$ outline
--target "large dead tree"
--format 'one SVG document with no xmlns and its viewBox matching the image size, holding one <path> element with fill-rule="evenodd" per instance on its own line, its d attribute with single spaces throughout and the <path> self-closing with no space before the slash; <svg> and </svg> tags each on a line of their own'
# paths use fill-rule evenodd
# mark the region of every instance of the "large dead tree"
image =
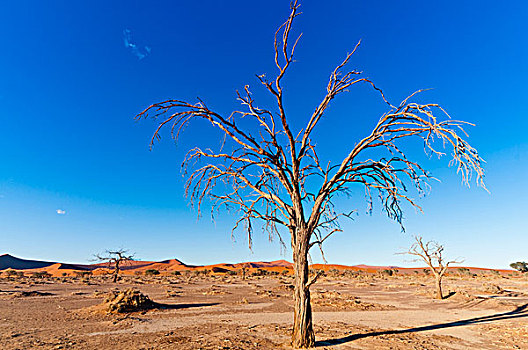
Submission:
<svg viewBox="0 0 528 350">
<path fill-rule="evenodd" d="M 275 101 L 273 108 L 264 108 L 257 105 L 248 86 L 237 92 L 237 98 L 243 108 L 226 115 L 216 112 L 200 99 L 195 102 L 168 100 L 153 104 L 137 115 L 138 119 L 152 117 L 160 122 L 151 140 L 151 147 L 165 127 L 169 129 L 173 138 L 177 138 L 187 124 L 196 119 L 206 120 L 225 135 L 224 142 L 219 150 L 196 148 L 190 150 L 183 161 L 182 168 L 187 177 L 186 193 L 200 215 L 203 204 L 210 199 L 213 211 L 222 206 L 236 209 L 240 215 L 233 228 L 243 226 L 247 234 L 250 248 L 255 221 L 261 220 L 263 228 L 271 237 L 278 237 L 282 243 L 281 227 L 289 232 L 293 254 L 295 283 L 294 296 L 294 322 L 292 342 L 294 347 L 308 347 L 314 344 L 309 288 L 315 282 L 316 276 L 309 276 L 309 249 L 321 245 L 334 233 L 340 231 L 339 220 L 352 212 L 337 211 L 333 204 L 337 195 L 345 193 L 353 186 L 363 186 L 370 211 L 372 207 L 373 198 L 377 195 L 386 214 L 401 225 L 403 202 L 419 208 L 407 190 L 409 184 L 422 194 L 431 176 L 416 162 L 409 159 L 398 143 L 404 139 L 417 138 L 422 140 L 427 153 L 442 157 L 444 147 L 451 152 L 451 163 L 455 165 L 466 185 L 476 172 L 477 183 L 483 185 L 482 161 L 477 152 L 464 138 L 465 122 L 451 119 L 438 104 L 420 104 L 411 101 L 414 93 L 397 105 L 389 103 L 380 89 L 359 71 L 348 68 L 349 61 L 358 47 L 359 43 L 330 74 L 324 97 L 306 119 L 306 124 L 296 128 L 290 123 L 284 102 L 283 78 L 294 61 L 294 52 L 300 37 L 292 38 L 292 25 L 299 12 L 298 1 L 291 3 L 291 12 L 287 20 L 275 33 L 274 58 L 278 73 L 270 80 L 264 75 L 257 75 L 258 80 Z M 351 143 L 346 157 L 337 164 L 322 162 L 311 135 L 325 116 L 332 100 L 357 84 L 368 84 L 387 106 L 387 111 L 374 123 L 372 131 L 355 143 Z M 366 154 L 379 154 L 384 151 L 387 156 L 373 159 Z"/>
<path fill-rule="evenodd" d="M 121 266 L 133 260 L 134 260 L 134 255 L 128 253 L 128 250 L 122 249 L 117 250 L 107 250 L 102 254 L 96 254 L 94 260 L 102 261 L 106 262 L 106 263 L 109 268 L 113 268 L 113 283 L 117 282 Z"/>
<path fill-rule="evenodd" d="M 401 253 L 419 257 L 413 261 L 424 261 L 427 265 L 435 277 L 436 299 L 442 299 L 444 298 L 442 290 L 442 279 L 447 271 L 449 266 L 456 263 L 461 263 L 463 260 L 456 260 L 446 261 L 443 256 L 444 246 L 434 241 L 424 242 L 422 236 L 414 236 L 415 241 L 411 246 L 407 252 Z"/>
</svg>

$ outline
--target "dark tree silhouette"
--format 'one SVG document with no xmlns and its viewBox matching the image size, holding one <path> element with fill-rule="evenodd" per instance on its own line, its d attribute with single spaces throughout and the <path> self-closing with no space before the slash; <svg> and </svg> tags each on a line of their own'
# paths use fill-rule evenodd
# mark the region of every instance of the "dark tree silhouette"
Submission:
<svg viewBox="0 0 528 350">
<path fill-rule="evenodd" d="M 102 254 L 95 254 L 95 260 L 107 262 L 108 267 L 113 267 L 113 282 L 116 283 L 118 279 L 119 272 L 122 265 L 130 261 L 134 260 L 134 255 L 129 254 L 128 250 L 121 249 L 113 251 L 107 250 Z"/>
<path fill-rule="evenodd" d="M 409 159 L 399 144 L 404 139 L 417 138 L 422 141 L 426 152 L 439 157 L 444 155 L 442 148 L 450 148 L 451 160 L 467 185 L 475 172 L 478 184 L 483 185 L 483 171 L 478 153 L 465 139 L 465 122 L 451 119 L 439 105 L 410 102 L 417 91 L 397 105 L 389 103 L 380 89 L 360 72 L 347 67 L 359 43 L 330 74 L 325 95 L 300 129 L 291 125 L 285 105 L 283 78 L 294 61 L 294 52 L 300 37 L 291 39 L 292 24 L 299 13 L 299 5 L 296 1 L 291 4 L 291 12 L 287 20 L 276 32 L 274 44 L 274 59 L 278 72 L 270 81 L 265 75 L 257 75 L 258 80 L 274 100 L 273 108 L 264 108 L 257 105 L 247 85 L 236 96 L 244 108 L 226 115 L 216 112 L 200 99 L 196 103 L 173 99 L 153 104 L 137 115 L 137 119 L 152 117 L 160 122 L 151 140 L 151 147 L 165 127 L 169 128 L 173 137 L 177 138 L 187 124 L 196 119 L 204 119 L 224 134 L 225 142 L 219 150 L 195 148 L 189 151 L 182 164 L 183 172 L 187 176 L 186 193 L 191 203 L 197 207 L 199 216 L 205 200 L 211 201 L 213 211 L 220 206 L 236 209 L 240 215 L 233 228 L 244 225 L 251 248 L 254 221 L 261 220 L 265 231 L 282 242 L 281 226 L 290 234 L 293 257 L 295 285 L 294 294 L 294 323 L 292 341 L 294 347 L 311 347 L 314 343 L 309 287 L 317 280 L 317 275 L 310 276 L 308 253 L 313 246 L 320 246 L 334 233 L 340 231 L 339 219 L 349 216 L 352 212 L 338 212 L 333 204 L 337 195 L 346 193 L 354 186 L 363 186 L 370 210 L 376 194 L 388 216 L 402 225 L 402 206 L 404 202 L 419 208 L 407 190 L 409 184 L 422 194 L 431 176 L 418 163 Z M 322 163 L 312 136 L 320 121 L 327 116 L 328 107 L 333 99 L 357 84 L 366 84 L 376 91 L 387 107 L 387 112 L 374 122 L 373 129 L 362 139 L 352 142 L 345 158 L 337 164 Z M 383 153 L 387 155 L 375 159 L 369 158 Z"/>
</svg>

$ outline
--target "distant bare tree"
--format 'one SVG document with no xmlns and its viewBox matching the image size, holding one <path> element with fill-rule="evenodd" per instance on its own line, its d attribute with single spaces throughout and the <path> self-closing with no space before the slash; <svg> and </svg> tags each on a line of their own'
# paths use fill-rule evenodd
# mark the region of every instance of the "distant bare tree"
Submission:
<svg viewBox="0 0 528 350">
<path fill-rule="evenodd" d="M 130 261 L 134 260 L 134 255 L 128 253 L 128 250 L 121 249 L 112 251 L 107 249 L 104 254 L 95 254 L 95 260 L 107 262 L 108 267 L 113 267 L 113 282 L 116 283 L 118 279 L 119 272 L 122 265 Z"/>
<path fill-rule="evenodd" d="M 246 274 L 249 270 L 249 264 L 245 263 L 243 263 L 241 268 L 242 276 L 242 280 L 245 280 L 246 278 Z"/>
<path fill-rule="evenodd" d="M 464 183 L 468 184 L 473 172 L 477 173 L 477 183 L 483 186 L 483 171 L 478 153 L 465 139 L 465 122 L 451 119 L 439 105 L 410 102 L 417 91 L 396 105 L 389 103 L 380 89 L 360 72 L 346 68 L 359 43 L 331 73 L 323 99 L 319 102 L 303 127 L 294 129 L 289 120 L 284 102 L 283 78 L 294 60 L 294 52 L 300 37 L 290 39 L 293 21 L 299 14 L 299 4 L 294 0 L 288 20 L 275 33 L 274 54 L 277 74 L 270 80 L 263 74 L 256 77 L 274 100 L 274 106 L 267 109 L 257 105 L 247 85 L 236 96 L 244 108 L 225 116 L 213 110 L 200 98 L 196 103 L 173 99 L 153 104 L 137 115 L 137 119 L 152 117 L 160 122 L 151 140 L 151 148 L 164 127 L 168 127 L 173 138 L 177 138 L 187 124 L 196 119 L 204 119 L 224 134 L 224 143 L 219 150 L 195 148 L 189 151 L 181 166 L 187 177 L 186 193 L 192 204 L 197 206 L 199 216 L 205 199 L 211 200 L 213 212 L 220 206 L 236 209 L 240 215 L 232 230 L 243 224 L 247 233 L 250 249 L 255 220 L 262 220 L 264 230 L 272 237 L 276 237 L 283 243 L 280 226 L 290 233 L 294 267 L 294 320 L 292 344 L 296 348 L 313 346 L 314 342 L 309 288 L 317 280 L 317 275 L 310 276 L 308 252 L 313 246 L 321 246 L 333 233 L 341 231 L 339 220 L 343 217 L 349 217 L 355 210 L 338 212 L 333 205 L 336 195 L 349 193 L 350 188 L 356 185 L 364 187 L 369 210 L 372 211 L 373 199 L 377 194 L 389 218 L 396 220 L 403 227 L 402 202 L 420 208 L 407 192 L 408 184 L 422 194 L 428 186 L 429 174 L 416 162 L 410 160 L 400 147 L 401 140 L 415 137 L 422 141 L 426 152 L 439 157 L 444 155 L 442 148 L 449 147 L 453 164 L 461 175 Z M 388 108 L 363 139 L 351 143 L 345 157 L 340 163 L 321 162 L 312 137 L 320 121 L 326 117 L 331 100 L 360 83 L 369 85 L 378 93 Z M 357 123 L 352 117 L 346 116 L 350 123 Z M 203 159 L 205 163 L 195 167 Z M 372 159 L 375 154 L 381 158 Z"/>
<path fill-rule="evenodd" d="M 463 262 L 463 260 L 457 260 L 445 261 L 443 256 L 444 246 L 434 241 L 424 242 L 422 236 L 414 236 L 415 241 L 407 252 L 400 253 L 419 257 L 413 261 L 424 261 L 428 266 L 435 277 L 436 295 L 436 299 L 443 299 L 442 284 L 442 279 L 448 269 L 449 265 Z"/>
</svg>

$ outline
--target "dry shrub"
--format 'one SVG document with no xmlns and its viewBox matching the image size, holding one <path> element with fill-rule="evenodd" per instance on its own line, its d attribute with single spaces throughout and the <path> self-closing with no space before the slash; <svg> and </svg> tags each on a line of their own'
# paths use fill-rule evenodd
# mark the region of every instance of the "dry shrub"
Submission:
<svg viewBox="0 0 528 350">
<path fill-rule="evenodd" d="M 166 295 L 169 297 L 178 297 L 182 295 L 183 293 L 183 291 L 181 290 L 176 290 L 172 289 L 172 288 L 181 289 L 181 287 L 175 286 L 169 289 L 166 289 Z"/>
<path fill-rule="evenodd" d="M 388 290 L 391 290 L 400 289 L 400 286 L 392 284 L 388 284 L 390 285 L 385 285 L 384 288 Z"/>
<path fill-rule="evenodd" d="M 419 287 L 427 286 L 425 284 L 413 281 L 411 281 L 410 283 L 409 281 L 409 286 L 421 286 Z"/>
<path fill-rule="evenodd" d="M 224 288 L 216 285 L 212 285 L 210 288 L 202 289 L 197 292 L 199 292 L 204 295 L 217 295 L 232 294 L 229 292 Z"/>
<path fill-rule="evenodd" d="M 471 293 L 464 289 L 458 288 L 453 289 L 455 290 L 449 290 L 448 294 L 454 293 L 449 299 L 455 300 L 466 301 L 471 301 L 476 299 L 476 297 Z M 429 290 L 429 295 L 432 296 L 433 294 L 431 290 Z"/>
<path fill-rule="evenodd" d="M 509 290 L 506 290 L 497 285 L 491 284 L 484 284 L 483 292 L 496 295 L 498 294 L 504 297 L 526 297 L 527 295 L 528 294 L 522 292 Z"/>
<path fill-rule="evenodd" d="M 103 291 L 97 290 L 96 289 L 93 293 L 94 298 L 95 297 L 99 297 L 105 295 L 109 294 L 108 293 Z"/>
<path fill-rule="evenodd" d="M 281 297 L 282 296 L 278 294 L 271 290 L 256 290 L 255 293 L 256 295 L 265 297 L 273 299 Z"/>
<path fill-rule="evenodd" d="M 285 282 L 289 284 L 282 284 L 277 288 L 280 290 L 292 291 L 294 290 L 294 286 L 288 282 Z"/>
<path fill-rule="evenodd" d="M 492 284 L 484 284 L 483 289 L 484 292 L 492 294 L 502 294 L 506 291 L 500 287 L 500 286 Z"/>
<path fill-rule="evenodd" d="M 316 306 L 327 307 L 333 307 L 341 309 L 351 309 L 349 308 L 364 310 L 384 310 L 393 308 L 392 306 L 370 303 L 361 301 L 358 297 L 334 291 L 319 290 L 317 291 L 313 291 L 311 294 L 312 305 Z"/>
<path fill-rule="evenodd" d="M 132 289 L 128 289 L 124 291 L 115 290 L 109 293 L 105 299 L 103 304 L 107 311 L 111 313 L 117 312 L 118 313 L 124 313 L 142 311 L 151 309 L 156 307 L 156 303 L 155 303 L 147 296 L 141 293 L 140 291 Z"/>
</svg>

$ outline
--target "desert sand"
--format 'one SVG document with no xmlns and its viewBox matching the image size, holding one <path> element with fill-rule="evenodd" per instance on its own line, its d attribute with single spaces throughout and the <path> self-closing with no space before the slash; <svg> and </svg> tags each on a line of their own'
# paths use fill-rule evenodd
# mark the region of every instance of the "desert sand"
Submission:
<svg viewBox="0 0 528 350">
<path fill-rule="evenodd" d="M 246 272 L 245 280 L 241 274 L 204 272 L 199 269 L 148 276 L 140 272 L 124 274 L 115 285 L 107 275 L 49 277 L 0 277 L 0 349 L 288 349 L 292 320 L 291 276 L 281 266 L 283 273 L 252 269 Z M 445 279 L 444 289 L 448 297 L 443 300 L 433 300 L 433 279 L 423 273 L 394 271 L 391 276 L 385 271 L 373 272 L 331 269 L 311 288 L 317 349 L 528 349 L 528 278 L 516 273 L 472 273 L 451 271 Z M 152 309 L 125 313 L 107 312 L 104 301 L 111 291 L 136 289 L 157 303 Z"/>
</svg>

